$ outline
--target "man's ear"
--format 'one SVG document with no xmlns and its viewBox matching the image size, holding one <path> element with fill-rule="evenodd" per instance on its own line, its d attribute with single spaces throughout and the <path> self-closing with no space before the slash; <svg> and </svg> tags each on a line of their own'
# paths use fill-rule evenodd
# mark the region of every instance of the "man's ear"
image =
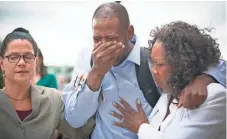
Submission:
<svg viewBox="0 0 227 139">
<path fill-rule="evenodd" d="M 128 35 L 128 39 L 131 40 L 133 38 L 134 34 L 134 29 L 133 25 L 129 25 L 128 30 L 127 28 Z"/>
</svg>

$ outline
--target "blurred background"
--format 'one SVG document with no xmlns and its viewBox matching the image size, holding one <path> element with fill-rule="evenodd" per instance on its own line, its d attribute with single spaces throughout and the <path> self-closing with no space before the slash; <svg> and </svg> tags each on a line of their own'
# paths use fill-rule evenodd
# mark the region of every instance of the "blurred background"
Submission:
<svg viewBox="0 0 227 139">
<path fill-rule="evenodd" d="M 102 3 L 108 1 L 80 0 L 82 1 L 58 2 L 51 1 L 47 2 L 41 1 L 37 2 L 33 1 L 29 2 L 21 2 L 17 1 L 13 2 L 8 2 L 0 1 L 0 40 L 3 40 L 5 36 L 17 27 L 22 27 L 28 29 L 31 35 L 33 36 L 42 52 L 44 57 L 44 62 L 48 69 L 48 73 L 53 73 L 56 77 L 59 90 L 62 90 L 69 81 L 75 64 L 77 52 L 85 46 L 92 46 L 92 15 L 96 8 Z M 120 2 L 127 8 L 131 20 L 131 24 L 134 25 L 134 29 L 141 46 L 147 46 L 147 41 L 149 37 L 150 30 L 156 27 L 173 21 L 180 20 L 187 22 L 191 24 L 196 24 L 200 27 L 213 27 L 216 29 L 210 34 L 219 39 L 218 40 L 223 58 L 227 61 L 226 36 L 226 2 L 210 1 L 204 1 L 200 2 L 192 1 L 185 2 L 181 1 L 176 2 L 166 1 L 145 1 L 142 0 L 138 1 L 124 1 Z"/>
</svg>

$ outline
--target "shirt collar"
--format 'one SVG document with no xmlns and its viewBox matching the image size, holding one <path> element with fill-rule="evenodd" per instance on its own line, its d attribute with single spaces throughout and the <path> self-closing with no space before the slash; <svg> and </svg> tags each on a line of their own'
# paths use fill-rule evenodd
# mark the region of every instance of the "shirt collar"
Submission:
<svg viewBox="0 0 227 139">
<path fill-rule="evenodd" d="M 129 61 L 130 61 L 140 66 L 140 48 L 139 43 L 137 38 L 135 45 L 134 44 L 133 48 L 128 56 L 126 60 Z"/>
</svg>

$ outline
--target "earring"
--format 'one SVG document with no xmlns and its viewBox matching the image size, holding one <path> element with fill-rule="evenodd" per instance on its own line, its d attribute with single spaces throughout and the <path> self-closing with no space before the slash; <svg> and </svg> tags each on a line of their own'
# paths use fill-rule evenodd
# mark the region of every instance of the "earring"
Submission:
<svg viewBox="0 0 227 139">
<path fill-rule="evenodd" d="M 5 77 L 5 73 L 6 72 L 2 71 L 2 76 Z"/>
</svg>

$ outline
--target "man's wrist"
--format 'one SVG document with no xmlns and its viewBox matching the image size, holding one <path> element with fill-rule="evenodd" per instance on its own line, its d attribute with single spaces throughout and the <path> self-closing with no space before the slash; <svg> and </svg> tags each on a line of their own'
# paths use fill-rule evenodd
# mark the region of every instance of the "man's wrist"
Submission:
<svg viewBox="0 0 227 139">
<path fill-rule="evenodd" d="M 104 77 L 105 76 L 98 74 L 93 68 L 89 73 L 87 77 L 86 83 L 90 90 L 94 91 L 94 92 L 99 90 L 100 87 L 103 79 Z"/>
<path fill-rule="evenodd" d="M 205 84 L 209 85 L 211 83 L 217 83 L 216 79 L 211 76 L 207 74 L 204 73 L 199 76 L 207 83 Z"/>
</svg>

